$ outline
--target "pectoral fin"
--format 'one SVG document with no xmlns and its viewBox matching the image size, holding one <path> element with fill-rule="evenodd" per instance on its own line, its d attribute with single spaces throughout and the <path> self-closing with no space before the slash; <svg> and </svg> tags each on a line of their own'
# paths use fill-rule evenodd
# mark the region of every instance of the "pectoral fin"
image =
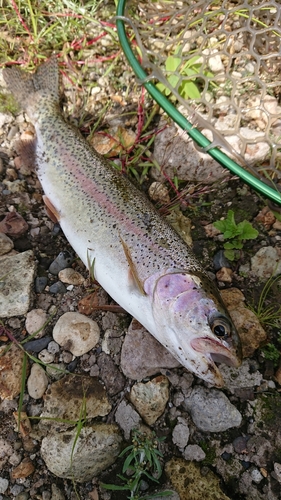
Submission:
<svg viewBox="0 0 281 500">
<path fill-rule="evenodd" d="M 139 290 L 142 295 L 146 295 L 145 291 L 144 290 L 143 284 L 139 276 L 135 265 L 132 259 L 131 253 L 129 248 L 128 246 L 120 236 L 120 238 L 122 245 L 127 261 L 129 265 L 130 272 L 134 280 L 137 285 Z"/>
<path fill-rule="evenodd" d="M 46 207 L 46 211 L 51 220 L 55 223 L 59 222 L 60 218 L 60 214 L 59 213 L 56 209 L 52 203 L 46 195 L 43 195 L 43 200 L 45 204 Z"/>
</svg>

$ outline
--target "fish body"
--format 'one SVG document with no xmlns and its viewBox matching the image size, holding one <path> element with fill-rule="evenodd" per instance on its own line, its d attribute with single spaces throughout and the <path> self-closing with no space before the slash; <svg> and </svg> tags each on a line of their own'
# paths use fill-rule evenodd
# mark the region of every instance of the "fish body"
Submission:
<svg viewBox="0 0 281 500">
<path fill-rule="evenodd" d="M 79 132 L 64 120 L 59 108 L 58 69 L 57 60 L 53 57 L 32 75 L 17 68 L 6 68 L 3 73 L 7 85 L 18 101 L 26 111 L 36 130 L 35 154 L 37 174 L 44 190 L 47 206 L 58 220 L 67 239 L 86 266 L 93 266 L 95 278 L 117 303 L 132 315 L 176 357 L 181 364 L 201 378 L 218 387 L 224 384 L 215 360 L 238 366 L 241 360 L 241 349 L 238 335 L 216 288 L 187 245 L 158 213 L 151 204 L 130 181 L 119 173 L 89 145 Z"/>
</svg>

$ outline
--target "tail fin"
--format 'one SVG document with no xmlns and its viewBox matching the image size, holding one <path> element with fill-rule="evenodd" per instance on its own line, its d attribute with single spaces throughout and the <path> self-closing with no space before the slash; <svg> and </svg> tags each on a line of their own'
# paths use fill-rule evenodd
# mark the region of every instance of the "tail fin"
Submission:
<svg viewBox="0 0 281 500">
<path fill-rule="evenodd" d="M 56 102 L 59 100 L 59 79 L 58 64 L 56 56 L 52 56 L 49 60 L 40 66 L 35 73 L 29 74 L 18 68 L 5 68 L 3 71 L 3 77 L 9 89 L 23 109 L 27 108 L 33 98 L 35 93 L 40 92 L 41 96 L 45 96 Z"/>
</svg>

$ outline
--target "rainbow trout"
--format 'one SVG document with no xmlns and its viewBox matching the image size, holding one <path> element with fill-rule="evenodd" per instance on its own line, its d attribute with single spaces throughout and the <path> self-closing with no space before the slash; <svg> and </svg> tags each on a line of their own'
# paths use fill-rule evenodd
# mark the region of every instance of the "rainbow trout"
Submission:
<svg viewBox="0 0 281 500">
<path fill-rule="evenodd" d="M 49 61 L 40 66 L 33 75 L 16 68 L 6 68 L 3 73 L 7 86 L 27 113 L 36 130 L 36 139 L 34 147 L 37 174 L 45 194 L 44 198 L 48 211 L 58 220 L 67 239 L 87 267 L 93 263 L 95 278 L 114 300 L 140 322 L 185 367 L 199 377 L 218 387 L 223 386 L 223 379 L 215 362 L 223 362 L 236 367 L 241 363 L 241 349 L 238 335 L 218 291 L 191 251 L 176 232 L 160 216 L 153 206 L 130 181 L 119 173 L 87 143 L 77 130 L 65 122 L 59 108 L 59 81 L 57 60 L 53 56 Z"/>
</svg>

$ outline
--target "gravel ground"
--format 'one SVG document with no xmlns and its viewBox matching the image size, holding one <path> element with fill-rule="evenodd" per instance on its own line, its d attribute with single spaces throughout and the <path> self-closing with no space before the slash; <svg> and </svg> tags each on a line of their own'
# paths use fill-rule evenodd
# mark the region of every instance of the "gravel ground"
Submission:
<svg viewBox="0 0 281 500">
<path fill-rule="evenodd" d="M 169 167 L 180 168 L 185 196 L 173 211 L 172 222 L 186 241 L 192 240 L 194 252 L 220 288 L 242 338 L 244 359 L 240 369 L 221 368 L 227 385 L 223 390 L 214 389 L 185 370 L 135 321 L 115 304 L 91 277 L 68 243 L 58 225 L 48 218 L 42 199 L 42 190 L 34 172 L 18 152 L 17 142 L 33 136 L 34 130 L 26 115 L 20 112 L 15 115 L 5 112 L 0 114 L 0 263 L 1 350 L 0 365 L 0 500 L 126 499 L 129 492 L 110 492 L 100 488 L 100 481 L 118 484 L 123 460 L 116 455 L 130 442 L 131 429 L 140 428 L 165 439 L 160 445 L 164 472 L 157 487 L 149 480 L 143 483 L 143 494 L 151 494 L 168 488 L 173 491 L 172 499 L 196 499 L 205 495 L 206 499 L 276 500 L 280 498 L 281 478 L 281 404 L 280 323 L 271 324 L 273 310 L 263 323 L 245 304 L 257 306 L 261 294 L 272 273 L 281 274 L 281 222 L 263 198 L 214 165 L 215 180 L 205 185 L 198 168 L 190 173 L 189 165 L 199 153 L 161 114 L 156 114 L 150 126 L 152 135 L 157 130 L 156 143 L 148 148 L 171 178 Z M 112 135 L 122 136 L 127 145 L 138 136 L 138 103 L 149 113 L 153 105 L 150 98 L 142 95 L 124 59 L 121 55 L 112 73 L 104 77 L 102 61 L 83 74 L 86 92 L 82 94 L 73 90 L 66 79 L 63 106 L 65 116 L 78 127 L 83 109 L 82 133 L 86 136 L 107 101 L 111 102 L 91 140 L 102 153 L 112 149 Z M 212 223 L 224 217 L 232 208 L 237 222 L 248 220 L 258 230 L 258 238 L 245 242 L 238 258 L 230 263 L 223 255 L 223 239 Z M 153 168 L 141 176 L 141 188 L 166 215 L 174 204 L 175 192 L 165 177 Z M 281 300 L 280 286 L 275 282 L 262 304 L 262 310 L 271 305 L 277 310 Z M 88 55 L 89 60 L 97 53 L 111 53 L 111 38 L 105 36 Z M 71 460 L 79 420 L 86 400 L 86 408 L 81 433 Z M 25 369 L 23 351 L 16 344 L 32 335 L 31 339 L 23 345 L 29 355 Z M 261 347 L 267 343 L 275 347 L 275 359 Z M 19 406 L 21 410 L 20 430 L 17 425 Z M 13 347 L 7 352 L 3 350 L 12 342 Z M 89 93 L 90 83 L 97 82 Z"/>
</svg>

